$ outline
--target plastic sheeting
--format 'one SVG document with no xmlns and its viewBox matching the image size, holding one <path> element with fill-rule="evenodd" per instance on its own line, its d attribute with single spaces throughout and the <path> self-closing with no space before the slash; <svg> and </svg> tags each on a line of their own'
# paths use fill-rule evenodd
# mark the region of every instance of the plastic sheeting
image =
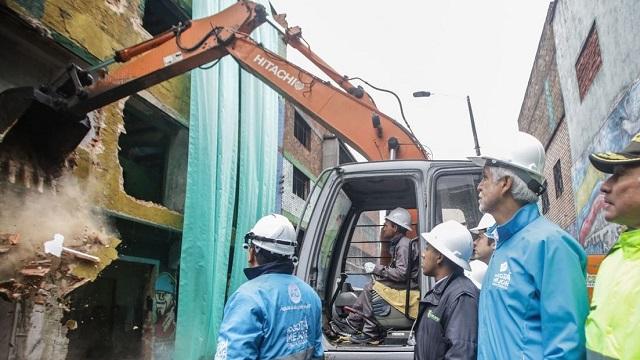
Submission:
<svg viewBox="0 0 640 360">
<path fill-rule="evenodd" d="M 241 269 L 246 265 L 246 257 L 242 248 L 242 236 L 260 216 L 271 211 L 275 207 L 278 131 L 278 100 L 275 93 L 249 74 L 242 73 L 232 57 L 226 57 L 214 68 L 207 70 L 195 69 L 191 74 L 191 104 L 187 185 L 180 269 L 177 328 L 174 359 L 192 359 L 213 358 L 219 325 L 222 318 L 228 283 L 228 271 L 233 225 L 237 222 L 237 227 L 233 257 L 234 261 L 230 282 L 235 290 L 245 279 Z M 193 18 L 201 18 L 217 12 L 235 2 L 231 1 L 193 0 Z M 272 49 L 278 40 L 274 31 L 264 26 L 253 33 L 252 37 Z"/>
</svg>

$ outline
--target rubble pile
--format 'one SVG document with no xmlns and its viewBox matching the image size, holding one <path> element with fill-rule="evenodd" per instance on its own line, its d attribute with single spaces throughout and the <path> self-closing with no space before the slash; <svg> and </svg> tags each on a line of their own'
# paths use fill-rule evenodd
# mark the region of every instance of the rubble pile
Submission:
<svg viewBox="0 0 640 360">
<path fill-rule="evenodd" d="M 64 298 L 75 289 L 95 279 L 101 271 L 118 256 L 115 248 L 118 244 L 119 240 L 106 234 L 86 231 L 78 238 L 73 239 L 72 244 L 82 244 L 73 246 L 74 250 L 88 255 L 97 253 L 98 263 L 72 254 L 63 253 L 60 258 L 40 250 L 34 252 L 29 256 L 22 256 L 23 252 L 17 252 L 20 248 L 20 233 L 0 234 L 0 262 L 2 262 L 13 253 L 21 258 L 17 262 L 13 259 L 13 263 L 17 265 L 12 272 L 5 270 L 3 276 L 0 280 L 0 297 L 10 301 L 18 301 L 28 297 L 32 298 L 35 303 L 43 305 L 48 302 L 59 302 L 59 306 L 65 307 Z"/>
<path fill-rule="evenodd" d="M 120 242 L 116 233 L 112 231 L 104 215 L 97 209 L 92 195 L 98 190 L 88 182 L 80 184 L 73 176 L 62 176 L 52 183 L 47 183 L 44 190 L 39 186 L 24 186 L 31 182 L 26 177 L 22 186 L 11 186 L 12 175 L 3 179 L 8 186 L 0 188 L 0 297 L 10 301 L 17 301 L 29 298 L 38 304 L 49 304 L 66 307 L 64 298 L 77 288 L 95 279 L 104 268 L 117 258 L 116 248 Z M 27 174 L 24 170 L 17 175 Z"/>
</svg>

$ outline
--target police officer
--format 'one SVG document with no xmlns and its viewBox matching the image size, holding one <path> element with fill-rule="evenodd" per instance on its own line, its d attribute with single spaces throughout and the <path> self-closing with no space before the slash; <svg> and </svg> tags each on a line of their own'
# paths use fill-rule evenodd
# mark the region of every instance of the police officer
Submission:
<svg viewBox="0 0 640 360">
<path fill-rule="evenodd" d="M 278 359 L 282 358 L 301 359 L 321 359 L 323 355 L 322 336 L 321 303 L 319 297 L 312 288 L 300 279 L 292 275 L 294 267 L 296 236 L 294 228 L 286 218 L 277 214 L 271 214 L 260 219 L 245 237 L 245 247 L 248 251 L 248 260 L 250 267 L 244 270 L 249 281 L 243 284 L 229 299 L 226 305 L 217 343 L 216 360 L 235 359 Z"/>
<path fill-rule="evenodd" d="M 596 278 L 590 312 L 586 322 L 587 359 L 640 359 L 640 341 L 638 341 L 638 331 L 640 327 L 640 262 L 640 132 L 632 138 L 631 143 L 620 152 L 607 152 L 591 154 L 590 160 L 594 167 L 602 172 L 612 175 L 602 184 L 601 189 L 604 199 L 604 216 L 606 220 L 623 226 L 623 231 L 601 264 Z"/>
</svg>

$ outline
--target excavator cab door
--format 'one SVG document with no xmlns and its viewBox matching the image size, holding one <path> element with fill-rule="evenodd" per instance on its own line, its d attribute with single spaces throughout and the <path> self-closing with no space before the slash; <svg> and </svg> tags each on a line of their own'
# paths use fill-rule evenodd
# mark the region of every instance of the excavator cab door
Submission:
<svg viewBox="0 0 640 360">
<path fill-rule="evenodd" d="M 363 266 L 365 262 L 388 264 L 391 259 L 389 244 L 380 238 L 380 230 L 387 212 L 397 207 L 403 207 L 413 213 L 413 231 L 407 236 L 413 239 L 442 221 L 453 219 L 471 227 L 476 225 L 480 218 L 477 201 L 476 188 L 481 176 L 481 169 L 466 161 L 437 162 L 433 161 L 398 161 L 347 164 L 327 171 L 318 180 L 318 184 L 304 211 L 303 219 L 299 226 L 299 263 L 295 272 L 317 291 L 324 304 L 325 351 L 331 358 L 340 359 L 366 358 L 377 359 L 413 359 L 413 347 L 408 344 L 409 331 L 414 321 L 403 312 L 394 307 L 391 311 L 376 315 L 377 323 L 388 333 L 385 341 L 379 345 L 354 344 L 331 337 L 331 321 L 347 315 L 363 288 L 371 279 L 371 275 L 366 273 Z M 417 262 L 420 299 L 433 286 L 433 280 L 421 274 L 420 257 L 418 253 Z M 416 250 L 421 253 L 425 247 L 422 240 L 416 240 Z"/>
</svg>

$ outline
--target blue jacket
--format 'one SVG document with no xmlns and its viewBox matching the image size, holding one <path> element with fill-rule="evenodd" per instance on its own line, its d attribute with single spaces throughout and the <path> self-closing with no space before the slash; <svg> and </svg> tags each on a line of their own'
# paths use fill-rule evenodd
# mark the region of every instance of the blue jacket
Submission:
<svg viewBox="0 0 640 360">
<path fill-rule="evenodd" d="M 585 355 L 585 321 L 588 311 L 588 305 L 585 273 L 586 265 L 586 255 L 579 243 L 563 230 L 540 215 L 536 204 L 528 204 L 518 210 L 511 220 L 497 227 L 498 241 L 483 281 L 479 304 L 478 359 L 568 359 L 583 359 Z"/>
<path fill-rule="evenodd" d="M 267 264 L 260 267 L 244 270 L 250 280 L 245 283 L 231 296 L 226 304 L 217 342 L 215 360 L 236 359 L 319 359 L 323 356 L 321 310 L 321 302 L 315 291 L 300 279 L 290 274 L 293 267 L 283 270 L 283 265 L 275 264 Z"/>
</svg>

